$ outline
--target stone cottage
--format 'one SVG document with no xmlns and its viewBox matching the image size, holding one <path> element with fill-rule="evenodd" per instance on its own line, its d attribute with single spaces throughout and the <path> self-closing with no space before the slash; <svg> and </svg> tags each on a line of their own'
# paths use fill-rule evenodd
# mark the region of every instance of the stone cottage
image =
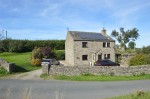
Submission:
<svg viewBox="0 0 150 99">
<path fill-rule="evenodd" d="M 101 33 L 90 32 L 72 31 L 68 31 L 65 44 L 65 59 L 66 63 L 70 66 L 87 66 L 94 65 L 94 62 L 98 60 L 107 59 L 111 59 L 109 60 L 115 61 L 115 49 L 114 51 L 115 41 L 113 39 L 106 34 L 106 30 L 104 28 L 101 32 Z"/>
</svg>

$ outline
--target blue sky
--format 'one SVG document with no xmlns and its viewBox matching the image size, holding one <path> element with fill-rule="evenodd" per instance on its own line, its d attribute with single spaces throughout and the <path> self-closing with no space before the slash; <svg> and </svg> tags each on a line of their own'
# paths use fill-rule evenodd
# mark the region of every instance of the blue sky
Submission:
<svg viewBox="0 0 150 99">
<path fill-rule="evenodd" d="M 136 42 L 137 43 L 137 47 L 141 47 L 145 46 L 150 45 L 150 1 L 148 0 L 0 0 L 0 31 L 2 32 L 3 29 L 8 31 L 8 37 L 12 38 L 13 39 L 27 39 L 32 40 L 39 39 L 37 40 L 50 39 L 66 39 L 67 29 L 68 26 L 69 30 L 81 31 L 85 31 L 100 32 L 104 26 L 107 30 L 107 34 L 110 35 L 111 31 L 115 29 L 117 30 L 121 27 L 124 27 L 126 29 L 131 29 L 135 27 L 139 30 L 140 37 L 139 38 Z"/>
</svg>

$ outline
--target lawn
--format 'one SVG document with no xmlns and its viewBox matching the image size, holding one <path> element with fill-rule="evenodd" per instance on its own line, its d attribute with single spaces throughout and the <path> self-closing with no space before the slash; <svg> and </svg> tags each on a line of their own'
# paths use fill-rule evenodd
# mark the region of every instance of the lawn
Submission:
<svg viewBox="0 0 150 99">
<path fill-rule="evenodd" d="M 150 79 L 150 74 L 146 74 L 144 75 L 130 76 L 102 76 L 98 75 L 100 76 L 96 75 L 86 75 L 72 76 L 57 75 L 49 76 L 44 76 L 46 75 L 43 76 L 42 74 L 42 78 L 47 79 L 52 79 L 61 80 L 76 81 L 122 81 L 135 80 L 139 80 Z"/>
<path fill-rule="evenodd" d="M 132 94 L 120 96 L 116 97 L 108 98 L 105 99 L 150 99 L 150 92 L 138 91 L 137 92 Z"/>
<path fill-rule="evenodd" d="M 36 67 L 32 65 L 31 65 L 30 61 L 31 57 L 31 52 L 23 53 L 8 53 L 4 52 L 6 53 L 0 53 L 0 58 L 2 58 L 8 61 L 8 62 L 12 62 L 16 64 L 16 72 L 22 72 L 31 71 L 39 68 L 41 67 Z"/>
</svg>

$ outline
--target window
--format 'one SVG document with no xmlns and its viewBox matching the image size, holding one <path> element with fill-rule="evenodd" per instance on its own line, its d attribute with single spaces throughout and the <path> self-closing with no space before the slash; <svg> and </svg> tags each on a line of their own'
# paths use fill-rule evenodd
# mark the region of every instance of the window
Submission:
<svg viewBox="0 0 150 99">
<path fill-rule="evenodd" d="M 103 47 L 106 47 L 106 42 L 103 42 Z"/>
<path fill-rule="evenodd" d="M 110 59 L 110 54 L 104 54 L 104 59 Z"/>
<path fill-rule="evenodd" d="M 110 59 L 110 54 L 107 54 L 107 59 Z"/>
<path fill-rule="evenodd" d="M 82 55 L 82 60 L 88 60 L 88 55 Z"/>
<path fill-rule="evenodd" d="M 103 42 L 103 47 L 110 47 L 110 42 Z"/>
<path fill-rule="evenodd" d="M 107 43 L 107 47 L 110 47 L 110 43 Z"/>
<path fill-rule="evenodd" d="M 87 42 L 82 42 L 82 46 L 83 48 L 87 48 Z"/>
</svg>

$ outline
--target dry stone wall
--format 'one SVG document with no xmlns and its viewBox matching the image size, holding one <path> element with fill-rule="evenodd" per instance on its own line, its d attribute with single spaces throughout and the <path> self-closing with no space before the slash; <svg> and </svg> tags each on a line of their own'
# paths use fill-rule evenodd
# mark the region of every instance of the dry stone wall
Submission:
<svg viewBox="0 0 150 99">
<path fill-rule="evenodd" d="M 10 73 L 15 71 L 15 63 L 10 63 L 3 59 L 0 59 L 0 66 L 1 66 L 9 72 L 10 72 Z"/>
<path fill-rule="evenodd" d="M 127 67 L 111 66 L 51 66 L 49 70 L 45 68 L 49 68 L 47 66 L 43 66 L 43 71 L 44 69 L 43 73 L 49 73 L 51 75 L 64 75 L 71 76 L 76 75 L 87 74 L 102 75 L 108 75 L 123 76 L 139 75 L 144 74 L 150 74 L 150 65 L 147 65 L 143 66 L 139 66 L 131 67 Z"/>
</svg>

